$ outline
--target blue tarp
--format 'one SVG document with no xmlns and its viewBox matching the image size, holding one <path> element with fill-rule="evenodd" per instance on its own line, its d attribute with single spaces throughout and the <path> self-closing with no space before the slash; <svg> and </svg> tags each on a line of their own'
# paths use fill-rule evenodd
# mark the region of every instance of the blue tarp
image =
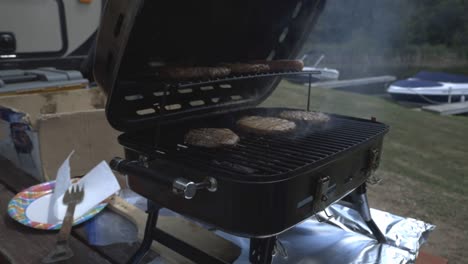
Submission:
<svg viewBox="0 0 468 264">
<path fill-rule="evenodd" d="M 418 73 L 412 78 L 416 78 L 422 80 L 437 82 L 462 83 L 468 83 L 468 76 L 454 74 L 450 74 L 441 72 L 433 72 L 423 71 Z"/>
</svg>

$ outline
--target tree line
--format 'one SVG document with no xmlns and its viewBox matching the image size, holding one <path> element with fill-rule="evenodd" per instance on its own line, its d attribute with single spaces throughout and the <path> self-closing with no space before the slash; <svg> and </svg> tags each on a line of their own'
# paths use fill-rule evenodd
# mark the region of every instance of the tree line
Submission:
<svg viewBox="0 0 468 264">
<path fill-rule="evenodd" d="M 441 56 L 458 58 L 464 60 L 468 60 L 468 0 L 355 0 L 351 1 L 339 0 L 327 0 L 325 8 L 313 32 L 310 36 L 308 44 L 305 51 L 317 51 L 354 54 L 361 54 L 385 56 L 412 56 L 416 54 L 429 55 L 434 57 Z"/>
</svg>

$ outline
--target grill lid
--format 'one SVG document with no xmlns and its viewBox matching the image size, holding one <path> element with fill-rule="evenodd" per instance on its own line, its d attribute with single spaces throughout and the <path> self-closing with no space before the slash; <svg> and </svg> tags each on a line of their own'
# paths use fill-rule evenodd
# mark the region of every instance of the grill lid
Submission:
<svg viewBox="0 0 468 264">
<path fill-rule="evenodd" d="M 100 86 L 109 94 L 106 110 L 108 120 L 113 127 L 122 131 L 129 131 L 154 126 L 159 122 L 179 122 L 185 119 L 213 114 L 239 110 L 259 104 L 269 96 L 279 82 L 279 78 L 267 74 L 260 78 L 249 78 L 254 76 L 230 76 L 226 79 L 206 80 L 197 80 L 190 83 L 167 82 L 156 77 L 157 67 L 161 65 L 213 66 L 223 63 L 234 63 L 270 59 L 292 59 L 296 57 L 324 4 L 324 0 L 284 0 L 170 1 L 118 0 L 108 1 L 101 23 L 96 50 L 95 77 Z"/>
</svg>

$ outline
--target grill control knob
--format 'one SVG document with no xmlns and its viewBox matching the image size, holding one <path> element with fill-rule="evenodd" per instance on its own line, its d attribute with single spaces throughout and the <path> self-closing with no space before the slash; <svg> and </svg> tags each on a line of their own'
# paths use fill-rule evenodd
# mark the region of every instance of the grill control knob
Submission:
<svg viewBox="0 0 468 264">
<path fill-rule="evenodd" d="M 174 180 L 172 189 L 174 193 L 179 195 L 183 195 L 185 199 L 191 199 L 196 195 L 197 189 L 197 185 L 193 182 L 183 178 L 178 178 Z"/>
</svg>

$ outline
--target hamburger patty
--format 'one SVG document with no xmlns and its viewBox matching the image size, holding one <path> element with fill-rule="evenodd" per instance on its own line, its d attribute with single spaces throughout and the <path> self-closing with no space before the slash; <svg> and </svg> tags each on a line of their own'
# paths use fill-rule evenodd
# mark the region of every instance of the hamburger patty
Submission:
<svg viewBox="0 0 468 264">
<path fill-rule="evenodd" d="M 233 132 L 229 129 L 225 128 L 198 128 L 196 129 L 192 129 L 185 135 L 184 140 L 185 143 L 194 146 L 210 148 L 215 148 L 227 146 L 233 146 L 237 144 L 240 140 L 238 136 Z"/>
<path fill-rule="evenodd" d="M 243 130 L 249 132 L 259 134 L 268 134 L 289 132 L 295 129 L 296 126 L 295 123 L 287 120 L 273 117 L 252 116 L 248 116 L 241 119 L 237 121 L 237 125 Z"/>
<path fill-rule="evenodd" d="M 323 113 L 314 111 L 309 112 L 305 111 L 283 111 L 278 115 L 282 118 L 290 120 L 300 121 L 304 121 L 316 123 L 325 123 L 329 121 L 330 117 L 327 115 Z"/>
</svg>

